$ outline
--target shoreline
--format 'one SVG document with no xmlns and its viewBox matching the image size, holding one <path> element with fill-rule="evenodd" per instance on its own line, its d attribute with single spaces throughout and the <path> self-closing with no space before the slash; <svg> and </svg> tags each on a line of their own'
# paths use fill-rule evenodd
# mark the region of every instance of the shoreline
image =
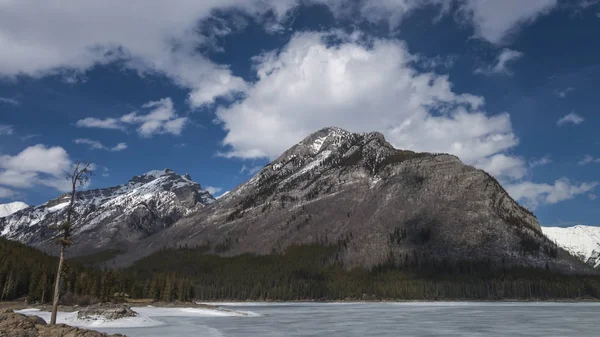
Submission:
<svg viewBox="0 0 600 337">
<path fill-rule="evenodd" d="M 351 303 L 360 304 L 389 303 L 574 303 L 600 303 L 600 299 L 581 298 L 583 299 L 532 299 L 528 300 L 518 299 L 482 300 L 471 299 L 457 300 L 407 300 L 393 299 L 371 300 L 348 299 L 340 300 L 292 300 L 288 301 L 280 300 L 211 300 L 203 301 L 199 300 L 192 302 L 153 302 L 137 301 L 120 303 L 133 308 L 138 307 L 175 308 L 196 308 L 218 310 L 222 304 L 248 304 L 252 303 L 267 304 L 287 304 L 301 303 L 306 304 L 310 303 L 319 304 Z M 11 310 L 34 309 L 38 309 L 42 311 L 50 311 L 51 304 L 28 303 L 19 301 L 6 301 L 0 303 L 0 310 L 13 309 Z M 90 306 L 68 305 L 59 305 L 58 311 L 67 312 L 71 312 Z M 109 304 L 114 302 L 108 302 L 106 303 L 99 303 L 95 305 Z"/>
</svg>

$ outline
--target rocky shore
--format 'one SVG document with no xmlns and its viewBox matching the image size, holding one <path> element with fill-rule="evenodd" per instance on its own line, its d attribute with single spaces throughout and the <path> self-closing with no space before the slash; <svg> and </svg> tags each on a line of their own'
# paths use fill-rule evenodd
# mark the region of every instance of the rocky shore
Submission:
<svg viewBox="0 0 600 337">
<path fill-rule="evenodd" d="M 118 334 L 110 335 L 98 332 L 74 327 L 63 324 L 52 325 L 48 325 L 43 319 L 38 316 L 27 316 L 19 313 L 15 313 L 11 310 L 6 310 L 0 314 L 0 336 L 3 337 L 111 337 L 127 337 L 124 335 Z"/>
</svg>

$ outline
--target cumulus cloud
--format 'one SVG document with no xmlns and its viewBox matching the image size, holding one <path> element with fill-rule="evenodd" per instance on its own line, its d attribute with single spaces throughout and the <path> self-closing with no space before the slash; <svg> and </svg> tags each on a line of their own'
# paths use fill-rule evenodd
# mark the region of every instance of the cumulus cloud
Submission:
<svg viewBox="0 0 600 337">
<path fill-rule="evenodd" d="M 586 155 L 583 159 L 578 162 L 578 165 L 584 165 L 596 163 L 600 163 L 600 158 L 596 158 L 590 155 Z"/>
<path fill-rule="evenodd" d="M 68 153 L 61 147 L 48 147 L 41 144 L 28 147 L 14 156 L 8 155 L 0 155 L 0 185 L 18 188 L 29 188 L 39 185 L 43 185 L 52 187 L 62 191 L 68 191 L 69 187 L 65 177 L 73 164 L 69 157 Z"/>
<path fill-rule="evenodd" d="M 509 49 L 504 49 L 501 53 L 497 58 L 495 65 L 488 67 L 483 67 L 477 68 L 475 72 L 489 75 L 496 74 L 507 74 L 509 75 L 513 73 L 508 67 L 509 63 L 512 63 L 522 57 L 524 53 Z"/>
<path fill-rule="evenodd" d="M 0 103 L 4 103 L 9 104 L 15 106 L 19 106 L 20 104 L 21 103 L 17 100 L 13 98 L 1 97 L 0 98 Z"/>
<path fill-rule="evenodd" d="M 210 193 L 212 195 L 214 195 L 222 190 L 222 188 L 221 187 L 207 186 L 204 189 Z"/>
<path fill-rule="evenodd" d="M 571 123 L 576 125 L 580 124 L 584 122 L 584 118 L 577 114 L 573 112 L 571 112 L 558 120 L 557 123 L 558 126 L 562 126 Z"/>
<path fill-rule="evenodd" d="M 523 176 L 525 163 L 521 159 L 510 156 L 504 152 L 518 144 L 518 138 L 513 132 L 508 112 L 491 116 L 482 110 L 484 99 L 475 95 L 454 93 L 449 77 L 428 73 L 420 73 L 411 66 L 416 59 L 401 42 L 381 39 L 367 40 L 358 34 L 348 35 L 332 34 L 343 41 L 338 46 L 326 43 L 331 34 L 321 33 L 304 33 L 294 35 L 287 46 L 279 52 L 268 53 L 255 58 L 258 81 L 250 86 L 243 99 L 230 106 L 217 109 L 217 116 L 227 133 L 223 143 L 229 149 L 224 155 L 229 157 L 252 158 L 262 157 L 273 158 L 308 134 L 328 125 L 335 125 L 356 132 L 380 130 L 395 147 L 419 151 L 445 152 L 457 155 L 465 162 L 494 171 L 496 175 L 516 178 Z"/>
<path fill-rule="evenodd" d="M 90 149 L 107 150 L 107 151 L 116 152 L 121 151 L 127 149 L 127 145 L 123 142 L 119 143 L 113 147 L 108 147 L 103 144 L 99 141 L 89 139 L 85 138 L 78 138 L 73 141 L 77 144 L 81 144 L 88 145 Z"/>
<path fill-rule="evenodd" d="M 283 30 L 282 24 L 289 21 L 291 10 L 302 4 L 323 4 L 329 7 L 336 16 L 349 15 L 371 21 L 388 21 L 391 28 L 397 28 L 404 18 L 416 9 L 428 6 L 438 6 L 441 15 L 450 14 L 453 2 L 448 0 L 390 0 L 370 1 L 334 0 L 181 0 L 174 4 L 165 1 L 151 0 L 132 4 L 126 1 L 109 0 L 101 3 L 75 0 L 63 0 L 58 7 L 53 1 L 34 2 L 26 1 L 0 1 L 0 50 L 11 51 L 0 54 L 0 76 L 15 77 L 21 75 L 36 77 L 59 74 L 70 84 L 85 78 L 85 72 L 95 66 L 120 61 L 123 67 L 134 70 L 142 75 L 157 73 L 166 76 L 179 86 L 189 89 L 189 103 L 194 107 L 212 104 L 217 97 L 229 97 L 247 90 L 247 82 L 233 74 L 228 66 L 215 63 L 200 52 L 205 47 L 214 47 L 214 36 L 222 36 L 241 28 L 234 22 L 230 26 L 216 26 L 200 34 L 199 24 L 214 19 L 216 11 L 233 9 L 256 19 L 272 31 Z M 520 25 L 531 22 L 554 7 L 558 0 L 512 0 L 498 1 L 456 0 L 460 5 L 460 18 L 475 28 L 477 35 L 494 43 L 499 42 L 509 33 L 518 30 Z M 46 20 L 39 20 L 41 14 Z M 107 121 L 106 126 L 114 125 Z M 22 22 L 27 22 L 25 29 Z"/>
<path fill-rule="evenodd" d="M 75 0 L 64 0 L 58 5 L 53 1 L 45 1 L 38 3 L 23 1 L 0 1 L 0 50 L 9 51 L 0 54 L 0 75 L 11 77 L 22 75 L 37 77 L 54 74 L 62 75 L 67 81 L 78 81 L 87 70 L 97 65 L 103 65 L 120 60 L 124 67 L 137 71 L 141 74 L 154 73 L 164 74 L 180 86 L 191 90 L 190 101 L 195 106 L 213 103 L 217 96 L 229 95 L 245 88 L 245 82 L 231 73 L 229 67 L 216 64 L 200 53 L 200 47 L 211 43 L 209 36 L 198 33 L 198 23 L 214 15 L 215 10 L 235 9 L 255 17 L 261 17 L 268 12 L 272 12 L 276 18 L 282 19 L 287 11 L 295 5 L 296 1 L 267 0 L 182 0 L 175 3 L 154 0 L 132 3 L 126 1 L 110 0 L 101 3 Z M 45 20 L 38 20 L 41 14 Z"/>
<path fill-rule="evenodd" d="M 505 0 L 501 1 L 487 0 L 463 0 L 460 11 L 464 14 L 463 18 L 474 27 L 476 36 L 483 38 L 494 44 L 505 42 L 523 26 L 531 23 L 541 16 L 548 13 L 558 4 L 558 0 Z"/>
<path fill-rule="evenodd" d="M 473 27 L 476 37 L 484 39 L 495 44 L 505 43 L 524 26 L 534 22 L 537 18 L 550 12 L 558 4 L 558 0 L 504 0 L 500 1 L 488 0 L 381 0 L 377 1 L 363 1 L 360 10 L 363 17 L 372 22 L 388 21 L 391 30 L 399 27 L 403 19 L 419 8 L 436 7 L 439 11 L 439 17 L 450 14 L 454 3 L 458 4 L 458 10 L 455 16 L 459 21 Z M 353 2 L 329 0 L 324 2 L 329 5 L 334 11 L 343 12 Z"/>
<path fill-rule="evenodd" d="M 12 135 L 14 132 L 14 130 L 12 126 L 10 125 L 4 125 L 0 124 L 0 136 L 3 135 Z"/>
<path fill-rule="evenodd" d="M 122 116 L 118 118 L 106 118 L 102 119 L 90 117 L 77 121 L 76 125 L 80 127 L 93 128 L 112 129 L 126 131 L 129 125 L 137 126 L 136 132 L 142 137 L 151 137 L 158 134 L 167 134 L 180 135 L 183 129 L 188 121 L 188 117 L 179 117 L 175 110 L 171 98 L 168 97 L 155 101 L 148 102 L 141 107 L 150 111 L 146 114 L 138 114 L 138 112 L 133 112 Z M 122 151 L 123 146 L 119 144 L 118 146 Z M 96 146 L 102 146 L 102 144 L 96 144 Z"/>
<path fill-rule="evenodd" d="M 547 184 L 538 184 L 528 181 L 505 186 L 510 195 L 515 199 L 524 202 L 527 207 L 534 209 L 540 205 L 549 204 L 555 204 L 562 201 L 571 199 L 579 195 L 587 193 L 594 189 L 599 184 L 596 182 L 588 182 L 577 184 L 564 177 L 555 181 L 553 185 Z"/>
</svg>

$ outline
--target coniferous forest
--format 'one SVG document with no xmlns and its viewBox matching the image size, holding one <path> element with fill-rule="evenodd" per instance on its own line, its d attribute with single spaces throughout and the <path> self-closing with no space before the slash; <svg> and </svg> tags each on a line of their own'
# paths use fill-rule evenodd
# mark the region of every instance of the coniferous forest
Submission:
<svg viewBox="0 0 600 337">
<path fill-rule="evenodd" d="M 161 301 L 220 300 L 454 300 L 499 300 L 600 299 L 600 276 L 563 275 L 542 269 L 519 269 L 491 268 L 488 262 L 449 264 L 442 261 L 412 262 L 402 265 L 384 265 L 368 270 L 362 268 L 346 269 L 336 258 L 340 245 L 310 245 L 293 247 L 283 253 L 264 256 L 244 255 L 233 257 L 222 257 L 206 254 L 207 247 L 166 249 L 144 258 L 127 268 L 117 269 L 93 266 L 119 252 L 110 252 L 69 260 L 65 269 L 61 300 L 65 304 L 88 304 L 95 301 L 112 301 L 127 298 L 153 299 Z M 25 300 L 46 303 L 51 300 L 51 288 L 56 272 L 57 259 L 25 245 L 0 238 L 0 300 Z"/>
</svg>

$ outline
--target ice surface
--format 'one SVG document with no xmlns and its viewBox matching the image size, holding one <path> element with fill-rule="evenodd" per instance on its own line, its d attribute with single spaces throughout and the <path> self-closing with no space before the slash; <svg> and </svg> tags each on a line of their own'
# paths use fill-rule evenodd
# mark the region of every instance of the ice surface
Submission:
<svg viewBox="0 0 600 337">
<path fill-rule="evenodd" d="M 314 303 L 310 302 L 288 303 L 217 302 L 213 304 L 231 309 L 238 313 L 242 310 L 249 310 L 258 315 L 253 317 L 224 317 L 213 312 L 205 314 L 204 310 L 179 308 L 133 308 L 161 325 L 140 327 L 125 327 L 87 326 L 96 330 L 109 333 L 121 333 L 131 337 L 201 336 L 206 337 L 285 337 L 308 336 L 349 337 L 446 336 L 450 337 L 525 336 L 533 337 L 564 336 L 598 337 L 598 317 L 600 313 L 600 303 L 574 303 L 530 302 L 524 303 L 506 302 L 413 302 L 351 303 L 347 302 L 327 303 Z M 28 313 L 40 315 L 39 310 Z"/>
<path fill-rule="evenodd" d="M 152 327 L 166 324 L 155 317 L 247 317 L 251 316 L 255 317 L 259 315 L 250 312 L 246 312 L 226 309 L 183 308 L 163 308 L 148 306 L 146 307 L 133 307 L 131 308 L 139 314 L 137 317 L 129 317 L 116 320 L 107 320 L 100 316 L 90 319 L 79 319 L 76 312 L 59 312 L 57 316 L 57 323 L 61 323 L 84 328 L 131 328 Z M 26 315 L 36 315 L 42 318 L 48 322 L 51 316 L 50 312 L 42 311 L 38 309 L 30 308 L 17 311 Z"/>
</svg>

